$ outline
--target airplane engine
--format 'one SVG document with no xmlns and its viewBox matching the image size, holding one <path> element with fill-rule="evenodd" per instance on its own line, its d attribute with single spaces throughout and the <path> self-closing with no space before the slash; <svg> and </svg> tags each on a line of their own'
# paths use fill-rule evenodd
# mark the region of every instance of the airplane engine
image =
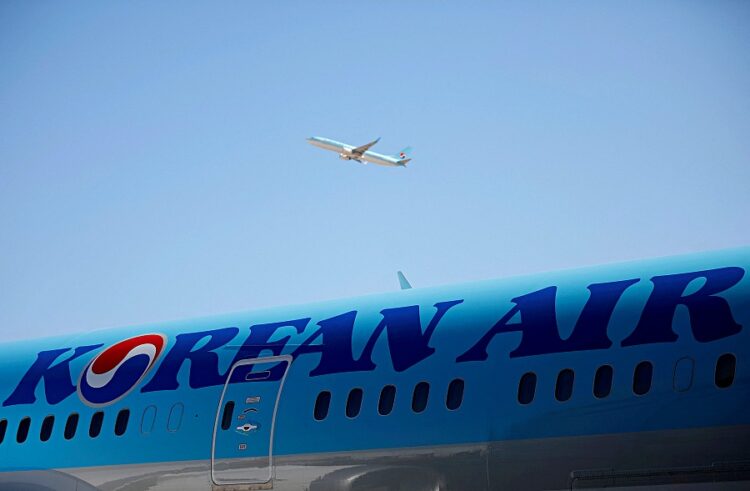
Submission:
<svg viewBox="0 0 750 491">
<path fill-rule="evenodd" d="M 339 155 L 340 159 L 345 160 L 351 160 L 351 157 L 343 153 L 342 153 L 340 154 Z"/>
</svg>

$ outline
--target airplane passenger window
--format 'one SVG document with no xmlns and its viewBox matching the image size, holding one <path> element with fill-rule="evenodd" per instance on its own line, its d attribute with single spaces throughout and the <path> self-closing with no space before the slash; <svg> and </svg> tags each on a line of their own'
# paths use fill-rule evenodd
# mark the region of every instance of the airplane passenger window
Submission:
<svg viewBox="0 0 750 491">
<path fill-rule="evenodd" d="M 31 421 L 29 417 L 25 417 L 19 422 L 19 426 L 17 432 L 17 442 L 22 443 L 26 441 L 28 434 L 30 425 L 30 421 Z"/>
<path fill-rule="evenodd" d="M 89 434 L 91 438 L 95 438 L 99 436 L 101 429 L 103 421 L 104 413 L 101 411 L 96 411 L 92 416 L 89 429 Z"/>
<path fill-rule="evenodd" d="M 563 402 L 569 400 L 572 394 L 574 378 L 574 372 L 570 369 L 561 370 L 558 375 L 555 390 L 555 397 L 558 401 Z"/>
<path fill-rule="evenodd" d="M 3 442 L 5 435 L 7 427 L 7 421 L 6 419 L 2 419 L 1 421 L 0 419 L 0 444 Z"/>
<path fill-rule="evenodd" d="M 600 398 L 606 397 L 610 394 L 612 385 L 613 375 L 613 368 L 608 365 L 602 365 L 597 370 L 595 374 L 594 385 L 593 390 L 595 397 Z"/>
<path fill-rule="evenodd" d="M 184 405 L 178 402 L 172 406 L 168 418 L 167 427 L 167 431 L 171 432 L 175 432 L 179 430 L 183 417 L 184 409 Z"/>
<path fill-rule="evenodd" d="M 387 415 L 391 413 L 394 404 L 396 392 L 396 388 L 392 385 L 386 385 L 381 391 L 378 406 L 378 411 L 380 415 Z"/>
<path fill-rule="evenodd" d="M 683 357 L 676 362 L 675 364 L 673 376 L 673 389 L 677 392 L 684 392 L 690 389 L 693 381 L 694 361 L 689 357 Z"/>
<path fill-rule="evenodd" d="M 638 395 L 644 395 L 651 389 L 653 370 L 653 365 L 647 361 L 643 361 L 636 366 L 633 379 L 633 392 Z"/>
<path fill-rule="evenodd" d="M 461 406 L 463 398 L 464 390 L 464 381 L 461 379 L 455 379 L 449 384 L 448 391 L 446 397 L 446 407 L 450 410 L 456 410 Z"/>
<path fill-rule="evenodd" d="M 526 372 L 521 378 L 519 382 L 518 392 L 517 396 L 518 402 L 525 405 L 530 403 L 534 400 L 537 377 L 534 372 Z"/>
<path fill-rule="evenodd" d="M 157 411 L 156 406 L 152 405 L 148 405 L 144 410 L 142 417 L 140 430 L 142 434 L 147 435 L 151 433 L 153 429 L 156 417 Z"/>
<path fill-rule="evenodd" d="M 221 426 L 222 430 L 227 430 L 230 428 L 233 416 L 233 412 L 235 404 L 234 401 L 228 401 L 225 405 L 223 413 L 222 418 Z"/>
<path fill-rule="evenodd" d="M 325 419 L 328 415 L 331 397 L 331 393 L 328 391 L 322 391 L 317 396 L 314 408 L 314 418 L 319 421 Z"/>
<path fill-rule="evenodd" d="M 44 418 L 41 428 L 40 433 L 40 441 L 44 442 L 48 441 L 51 435 L 54 423 L 54 415 L 49 415 Z"/>
<path fill-rule="evenodd" d="M 64 439 L 68 440 L 72 439 L 75 435 L 77 428 L 79 417 L 78 413 L 71 413 L 67 419 L 66 424 L 64 430 Z"/>
<path fill-rule="evenodd" d="M 351 390 L 349 394 L 347 399 L 346 410 L 346 416 L 350 418 L 354 418 L 359 415 L 361 408 L 362 401 L 363 397 L 363 392 L 361 388 L 356 388 Z"/>
<path fill-rule="evenodd" d="M 416 385 L 413 393 L 412 404 L 412 410 L 417 413 L 420 413 L 424 411 L 427 405 L 429 394 L 429 384 L 426 382 L 421 382 Z"/>
<path fill-rule="evenodd" d="M 125 432 L 127 428 L 129 419 L 130 412 L 129 409 L 122 409 L 118 414 L 116 418 L 115 427 L 114 431 L 117 436 L 122 436 Z"/>
<path fill-rule="evenodd" d="M 715 385 L 720 388 L 727 388 L 732 385 L 735 376 L 736 362 L 735 355 L 727 353 L 720 356 L 717 361 L 715 371 Z"/>
</svg>

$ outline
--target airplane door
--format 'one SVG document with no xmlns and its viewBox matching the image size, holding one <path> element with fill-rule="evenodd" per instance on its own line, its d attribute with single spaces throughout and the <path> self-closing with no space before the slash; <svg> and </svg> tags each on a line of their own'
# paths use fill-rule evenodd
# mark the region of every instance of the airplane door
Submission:
<svg viewBox="0 0 750 491">
<path fill-rule="evenodd" d="M 273 488 L 274 469 L 273 464 L 273 444 L 276 413 L 285 378 L 292 360 L 290 355 L 240 360 L 232 366 L 222 393 L 214 425 L 211 464 L 211 477 L 216 489 L 248 490 Z"/>
</svg>

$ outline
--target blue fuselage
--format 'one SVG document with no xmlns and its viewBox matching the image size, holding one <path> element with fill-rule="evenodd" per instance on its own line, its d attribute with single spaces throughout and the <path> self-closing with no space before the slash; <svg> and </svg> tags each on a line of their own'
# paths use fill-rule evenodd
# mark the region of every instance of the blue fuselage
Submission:
<svg viewBox="0 0 750 491">
<path fill-rule="evenodd" d="M 687 468 L 750 460 L 750 446 L 745 438 L 750 427 L 748 358 L 750 314 L 750 248 L 453 286 L 409 290 L 338 301 L 5 344 L 0 347 L 0 473 L 59 471 L 96 487 L 110 482 L 93 469 L 130 469 L 117 479 L 141 479 L 165 463 L 201 474 L 195 489 L 223 480 L 221 462 L 241 462 L 232 478 L 244 483 L 243 473 L 263 475 L 243 468 L 245 461 L 267 467 L 278 484 L 303 468 L 316 468 L 298 489 L 335 489 L 335 472 L 349 472 L 364 461 L 388 468 L 394 455 L 408 459 L 447 489 L 459 489 L 473 478 L 453 476 L 450 464 L 429 465 L 443 457 L 482 474 L 469 489 L 512 487 L 565 488 L 578 471 L 602 468 L 611 472 Z M 548 475 L 523 478 L 512 474 L 528 463 L 529 470 L 551 460 Z M 722 444 L 733 435 L 742 440 Z"/>
</svg>

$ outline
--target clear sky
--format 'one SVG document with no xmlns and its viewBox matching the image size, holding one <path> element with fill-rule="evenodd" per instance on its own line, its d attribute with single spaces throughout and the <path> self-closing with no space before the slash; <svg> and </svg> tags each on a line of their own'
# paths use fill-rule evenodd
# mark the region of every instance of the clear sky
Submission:
<svg viewBox="0 0 750 491">
<path fill-rule="evenodd" d="M 396 290 L 396 270 L 402 269 L 417 287 L 750 244 L 750 2 L 423 2 L 0 2 L 0 340 L 81 331 Z M 376 152 L 393 153 L 408 145 L 415 147 L 408 169 L 358 165 L 306 144 L 312 134 L 360 145 L 381 136 Z"/>
</svg>

